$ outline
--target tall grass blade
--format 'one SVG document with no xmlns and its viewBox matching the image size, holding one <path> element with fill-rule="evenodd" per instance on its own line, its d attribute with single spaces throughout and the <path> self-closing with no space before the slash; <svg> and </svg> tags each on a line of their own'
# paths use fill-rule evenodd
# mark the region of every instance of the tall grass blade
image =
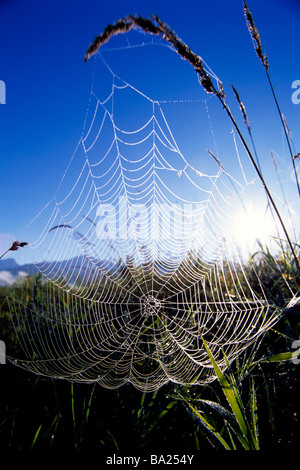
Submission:
<svg viewBox="0 0 300 470">
<path fill-rule="evenodd" d="M 291 157 L 298 191 L 300 197 L 300 188 L 293 152 L 291 146 L 286 124 L 278 102 L 274 88 L 271 79 L 269 72 L 269 66 L 266 53 L 263 54 L 261 44 L 259 32 L 255 26 L 253 18 L 251 13 L 246 2 L 244 0 L 244 10 L 248 29 L 252 37 L 255 49 L 258 56 L 260 60 L 264 66 L 273 97 L 279 114 L 282 126 L 283 127 L 286 139 Z"/>
<path fill-rule="evenodd" d="M 251 429 L 253 430 L 253 434 L 258 448 L 259 446 L 259 442 L 258 421 L 258 414 L 257 401 L 255 389 L 254 380 L 252 376 L 251 379 L 251 386 L 250 390 L 251 394 L 251 400 L 250 404 L 251 410 Z"/>
<path fill-rule="evenodd" d="M 233 376 L 231 373 L 231 383 L 227 380 L 225 376 L 222 372 L 215 360 L 203 337 L 202 336 L 202 341 L 211 361 L 220 384 L 224 394 L 231 409 L 236 419 L 241 431 L 241 436 L 239 433 L 238 436 L 243 444 L 245 449 L 250 450 L 258 450 L 258 446 L 256 441 L 254 438 L 249 425 L 245 416 L 245 411 L 243 407 L 238 389 Z"/>
<path fill-rule="evenodd" d="M 151 425 L 147 427 L 147 428 L 142 435 L 142 439 L 144 439 L 146 435 L 147 435 L 156 427 L 158 423 L 165 415 L 177 402 L 174 400 L 169 403 L 168 404 L 164 410 L 163 409 L 154 421 L 153 421 Z"/>
<path fill-rule="evenodd" d="M 114 444 L 117 450 L 118 451 L 119 451 L 119 447 L 116 439 L 112 433 L 107 429 L 106 430 L 106 431 L 110 438 Z"/>
<path fill-rule="evenodd" d="M 35 434 L 34 438 L 31 445 L 31 450 L 32 450 L 36 442 L 41 430 L 42 426 L 42 425 L 41 423 L 37 430 Z"/>
<path fill-rule="evenodd" d="M 74 390 L 74 386 L 72 381 L 71 384 L 71 407 L 72 419 L 74 435 L 74 444 L 76 449 L 78 446 L 76 428 L 76 424 L 75 407 L 75 403 Z"/>
<path fill-rule="evenodd" d="M 261 361 L 262 362 L 282 362 L 289 361 L 296 358 L 298 356 L 300 356 L 300 349 L 297 349 L 299 350 L 285 352 L 273 355 L 266 358 Z"/>
<path fill-rule="evenodd" d="M 205 417 L 203 413 L 199 412 L 196 408 L 183 397 L 181 397 L 186 404 L 197 418 L 199 419 L 200 423 L 205 429 L 208 432 L 209 436 L 218 441 L 225 450 L 232 450 L 228 443 L 223 438 L 208 421 Z"/>
<path fill-rule="evenodd" d="M 84 60 L 87 61 L 103 44 L 107 43 L 112 36 L 122 33 L 126 33 L 133 27 L 140 28 L 149 34 L 163 37 L 177 52 L 183 59 L 188 61 L 200 78 L 200 82 L 207 93 L 211 93 L 218 97 L 224 109 L 239 135 L 243 146 L 248 155 L 263 186 L 271 206 L 272 206 L 289 244 L 294 257 L 299 275 L 300 277 L 300 264 L 296 255 L 287 230 L 277 206 L 258 166 L 251 152 L 239 127 L 226 102 L 226 96 L 222 87 L 218 81 L 219 90 L 218 91 L 204 68 L 202 59 L 189 48 L 173 31 L 156 16 L 151 19 L 146 19 L 139 16 L 135 17 L 130 15 L 119 20 L 113 25 L 108 25 L 101 35 L 97 36 L 86 52 Z M 251 27 L 250 32 L 255 43 L 256 50 L 267 71 L 268 67 L 267 57 L 262 52 L 259 35 L 245 1 L 244 6 L 248 23 Z"/>
</svg>

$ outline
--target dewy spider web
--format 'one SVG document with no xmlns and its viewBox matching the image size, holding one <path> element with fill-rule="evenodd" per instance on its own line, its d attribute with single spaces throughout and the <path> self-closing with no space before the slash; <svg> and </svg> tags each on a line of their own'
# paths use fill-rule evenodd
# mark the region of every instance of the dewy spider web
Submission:
<svg viewBox="0 0 300 470">
<path fill-rule="evenodd" d="M 212 129 L 208 107 L 214 99 L 201 94 L 200 85 L 192 99 L 163 100 L 155 98 L 115 72 L 114 67 L 122 66 L 122 55 L 142 51 L 141 62 L 149 52 L 149 60 L 156 60 L 161 41 L 135 42 L 137 33 L 126 37 L 126 47 L 107 48 L 95 55 L 95 71 L 84 130 L 64 176 L 54 197 L 34 221 L 40 229 L 40 235 L 30 246 L 34 251 L 44 250 L 44 258 L 36 263 L 40 276 L 27 279 L 22 289 L 16 288 L 10 303 L 14 326 L 25 354 L 13 362 L 38 374 L 82 382 L 97 382 L 106 388 L 116 388 L 130 381 L 139 390 L 154 391 L 169 381 L 182 384 L 203 384 L 215 379 L 214 371 L 202 343 L 203 336 L 222 370 L 226 368 L 223 352 L 231 362 L 277 320 L 278 312 L 268 304 L 263 292 L 253 292 L 231 238 L 233 215 L 248 184 L 246 166 L 234 143 L 230 151 L 230 159 L 235 170 L 229 173 L 216 152 L 206 151 L 206 145 L 216 145 L 216 137 Z M 199 141 L 195 139 L 185 151 L 197 155 L 197 166 L 181 149 L 172 126 L 180 136 L 180 128 L 176 127 L 174 117 L 180 113 L 182 128 L 187 130 L 185 119 L 191 115 L 191 108 L 204 117 Z M 133 67 L 133 63 L 126 63 L 125 73 Z M 168 48 L 160 48 L 164 54 L 172 54 Z M 143 68 L 140 62 L 134 72 Z M 140 76 L 131 74 L 137 82 Z M 203 148 L 194 149 L 201 142 Z"/>
</svg>

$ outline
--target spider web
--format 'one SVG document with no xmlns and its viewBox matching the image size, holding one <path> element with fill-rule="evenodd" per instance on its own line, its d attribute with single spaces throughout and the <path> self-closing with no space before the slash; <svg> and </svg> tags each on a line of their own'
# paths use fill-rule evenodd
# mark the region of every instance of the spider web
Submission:
<svg viewBox="0 0 300 470">
<path fill-rule="evenodd" d="M 35 264 L 40 274 L 35 278 L 30 277 L 15 289 L 10 305 L 15 330 L 23 351 L 22 356 L 11 361 L 38 374 L 82 382 L 97 382 L 106 388 L 117 388 L 130 381 L 139 390 L 154 391 L 169 381 L 181 384 L 205 384 L 215 379 L 213 367 L 203 346 L 203 337 L 222 370 L 226 368 L 225 355 L 230 363 L 278 319 L 279 312 L 268 304 L 263 289 L 254 291 L 247 277 L 239 251 L 232 238 L 232 226 L 246 191 L 256 184 L 253 171 L 237 146 L 233 132 L 221 118 L 216 119 L 216 127 L 212 125 L 211 114 L 215 112 L 215 98 L 207 95 L 169 47 L 157 39 L 146 40 L 142 33 L 132 32 L 121 41 L 115 37 L 115 47 L 106 47 L 94 56 L 93 81 L 86 118 L 80 139 L 54 197 L 31 223 L 38 227 L 39 234 L 29 247 L 43 256 Z M 174 77 L 179 66 L 184 68 L 186 79 L 179 98 L 174 99 L 174 90 L 169 88 L 170 76 Z M 219 138 L 222 143 L 222 159 L 215 144 Z M 219 80 L 207 67 L 207 71 L 214 80 Z M 159 53 L 162 57 L 157 74 Z M 166 87 L 161 83 L 166 76 Z"/>
</svg>

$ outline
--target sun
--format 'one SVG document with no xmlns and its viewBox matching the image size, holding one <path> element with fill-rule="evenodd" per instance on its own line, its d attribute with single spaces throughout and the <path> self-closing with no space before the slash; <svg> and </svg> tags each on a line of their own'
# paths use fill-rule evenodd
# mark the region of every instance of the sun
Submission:
<svg viewBox="0 0 300 470">
<path fill-rule="evenodd" d="M 265 204 L 251 203 L 247 203 L 246 207 L 234 213 L 231 237 L 239 252 L 243 255 L 247 256 L 253 254 L 258 248 L 257 243 L 258 241 L 265 245 L 270 245 L 274 239 L 278 235 L 276 223 L 267 205 Z"/>
</svg>

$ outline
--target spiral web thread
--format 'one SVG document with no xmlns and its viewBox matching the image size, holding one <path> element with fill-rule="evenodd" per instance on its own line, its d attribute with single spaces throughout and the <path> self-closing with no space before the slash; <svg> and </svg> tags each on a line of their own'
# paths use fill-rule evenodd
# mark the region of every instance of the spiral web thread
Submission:
<svg viewBox="0 0 300 470">
<path fill-rule="evenodd" d="M 23 356 L 11 361 L 38 374 L 81 382 L 97 382 L 107 388 L 117 388 L 130 381 L 139 390 L 154 391 L 169 381 L 181 384 L 205 384 L 215 379 L 214 370 L 202 343 L 204 338 L 221 369 L 226 368 L 223 352 L 231 362 L 277 320 L 278 313 L 266 300 L 263 290 L 259 293 L 253 291 L 231 238 L 233 214 L 248 183 L 244 166 L 235 142 L 229 158 L 236 169 L 234 177 L 225 169 L 217 154 L 200 150 L 199 167 L 192 165 L 180 149 L 167 118 L 165 108 L 172 107 L 172 117 L 185 106 L 184 100 L 163 101 L 154 99 L 114 72 L 107 59 L 112 48 L 95 55 L 95 70 L 100 67 L 100 76 L 95 72 L 85 125 L 80 140 L 54 197 L 34 221 L 40 229 L 40 236 L 30 244 L 31 249 L 45 254 L 36 264 L 40 274 L 35 280 L 29 278 L 15 292 L 10 304 L 15 329 L 23 350 Z M 205 97 L 191 100 L 205 115 L 205 131 L 215 145 L 215 135 L 212 130 L 208 105 L 212 99 Z M 127 37 L 125 50 L 134 50 Z M 152 40 L 146 45 L 156 47 L 161 44 Z"/>
</svg>

